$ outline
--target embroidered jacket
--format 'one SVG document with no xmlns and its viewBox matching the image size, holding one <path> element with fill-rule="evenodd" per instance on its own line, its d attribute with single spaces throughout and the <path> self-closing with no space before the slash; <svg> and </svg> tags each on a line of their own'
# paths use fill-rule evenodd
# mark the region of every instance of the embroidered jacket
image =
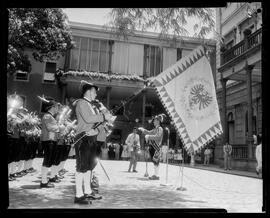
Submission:
<svg viewBox="0 0 270 218">
<path fill-rule="evenodd" d="M 163 137 L 163 128 L 160 126 L 157 127 L 149 131 L 147 130 L 142 131 L 145 133 L 143 134 L 149 135 L 148 137 L 149 141 L 153 140 L 160 148 L 161 146 L 161 145 Z"/>
<path fill-rule="evenodd" d="M 76 110 L 77 122 L 78 122 L 76 134 L 80 134 L 80 133 L 89 131 L 94 125 L 96 123 L 105 121 L 104 120 L 104 118 L 103 114 L 97 114 L 94 109 L 93 105 L 86 99 L 78 99 L 76 105 Z"/>
</svg>

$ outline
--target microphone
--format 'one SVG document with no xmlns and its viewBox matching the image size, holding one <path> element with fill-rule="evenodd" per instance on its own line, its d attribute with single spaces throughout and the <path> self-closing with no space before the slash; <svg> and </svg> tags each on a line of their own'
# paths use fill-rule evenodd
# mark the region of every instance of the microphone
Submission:
<svg viewBox="0 0 270 218">
<path fill-rule="evenodd" d="M 169 134 L 170 132 L 170 131 L 168 127 L 165 127 L 165 129 Z"/>
</svg>

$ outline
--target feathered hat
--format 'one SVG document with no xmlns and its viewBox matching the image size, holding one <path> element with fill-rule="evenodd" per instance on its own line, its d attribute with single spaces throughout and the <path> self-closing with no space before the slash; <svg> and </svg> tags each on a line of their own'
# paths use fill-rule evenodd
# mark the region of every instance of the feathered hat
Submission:
<svg viewBox="0 0 270 218">
<path fill-rule="evenodd" d="M 156 119 L 157 120 L 161 122 L 159 123 L 163 123 L 166 116 L 163 112 L 162 114 L 159 114 L 153 117 L 151 117 L 153 118 L 149 121 L 152 122 Z"/>
<path fill-rule="evenodd" d="M 45 97 L 44 94 L 41 98 L 41 96 L 37 96 L 43 103 L 46 111 L 47 111 L 53 106 L 57 105 L 62 106 L 62 104 L 51 98 Z"/>
</svg>

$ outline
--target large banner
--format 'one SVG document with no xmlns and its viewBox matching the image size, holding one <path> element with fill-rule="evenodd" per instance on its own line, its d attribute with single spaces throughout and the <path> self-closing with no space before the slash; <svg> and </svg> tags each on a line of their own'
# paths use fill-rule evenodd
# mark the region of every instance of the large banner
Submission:
<svg viewBox="0 0 270 218">
<path fill-rule="evenodd" d="M 222 133 L 222 129 L 216 95 L 215 87 L 211 67 L 205 53 L 205 48 L 201 46 L 199 47 L 167 69 L 154 78 L 152 82 L 164 107 L 169 115 L 181 139 L 183 144 L 188 152 L 197 152 L 216 137 Z"/>
</svg>

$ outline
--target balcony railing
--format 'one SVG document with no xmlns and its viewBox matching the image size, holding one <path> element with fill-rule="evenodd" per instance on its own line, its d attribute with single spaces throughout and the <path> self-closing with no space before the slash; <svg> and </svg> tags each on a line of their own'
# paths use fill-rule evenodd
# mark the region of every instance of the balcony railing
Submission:
<svg viewBox="0 0 270 218">
<path fill-rule="evenodd" d="M 248 36 L 247 39 L 243 40 L 228 50 L 221 54 L 221 65 L 223 65 L 236 57 L 240 56 L 241 55 L 250 49 L 260 44 L 261 44 L 262 38 L 262 30 L 260 27 L 260 29 Z"/>
<path fill-rule="evenodd" d="M 248 147 L 245 145 L 233 145 L 232 148 L 232 158 L 235 159 L 247 159 L 248 157 Z"/>
<path fill-rule="evenodd" d="M 232 158 L 235 159 L 247 159 L 248 157 L 248 146 L 246 145 L 233 145 L 232 148 Z M 252 146 L 252 158 L 255 158 L 255 154 L 256 146 Z"/>
</svg>

